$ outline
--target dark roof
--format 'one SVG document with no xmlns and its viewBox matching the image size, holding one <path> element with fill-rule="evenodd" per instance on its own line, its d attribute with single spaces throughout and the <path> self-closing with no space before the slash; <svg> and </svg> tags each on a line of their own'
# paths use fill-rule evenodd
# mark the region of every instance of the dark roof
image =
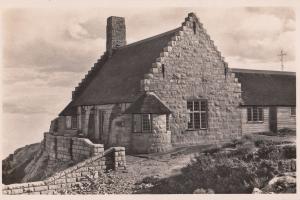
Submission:
<svg viewBox="0 0 300 200">
<path fill-rule="evenodd" d="M 147 39 L 136 42 L 114 50 L 113 54 L 104 64 L 78 98 L 72 101 L 64 110 L 66 112 L 61 112 L 60 115 L 66 115 L 65 113 L 74 106 L 85 105 L 96 105 L 127 102 L 134 102 L 139 95 L 140 91 L 140 82 L 144 77 L 145 74 L 149 72 L 152 65 L 160 55 L 164 48 L 179 29 L 180 28 L 175 29 Z"/>
<path fill-rule="evenodd" d="M 74 105 L 89 105 L 113 103 L 128 102 L 133 102 L 140 90 L 140 80 L 142 80 L 145 74 L 149 72 L 152 65 L 160 55 L 163 49 L 167 45 L 171 38 L 175 33 L 176 29 L 145 40 L 128 45 L 115 50 L 111 58 L 110 57 L 89 85 L 83 92 L 79 98 L 75 101 Z"/>
<path fill-rule="evenodd" d="M 141 96 L 133 103 L 132 103 L 124 113 L 127 114 L 150 113 L 153 114 L 170 114 L 171 112 L 169 108 L 162 103 L 156 95 L 149 93 L 145 93 L 145 94 Z"/>
<path fill-rule="evenodd" d="M 241 84 L 242 93 L 243 105 L 250 105 L 273 106 L 296 106 L 296 73 L 292 72 L 272 71 L 257 70 L 239 69 L 231 69 L 235 74 Z"/>
<path fill-rule="evenodd" d="M 77 114 L 77 110 L 76 107 L 73 106 L 73 103 L 75 102 L 71 101 L 61 112 L 59 115 L 59 116 L 63 115 L 64 116 L 73 116 Z"/>
</svg>

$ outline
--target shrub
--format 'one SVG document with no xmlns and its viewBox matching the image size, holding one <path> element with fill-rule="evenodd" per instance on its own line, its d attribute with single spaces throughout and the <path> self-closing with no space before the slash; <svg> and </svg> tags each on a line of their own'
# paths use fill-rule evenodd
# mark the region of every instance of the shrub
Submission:
<svg viewBox="0 0 300 200">
<path fill-rule="evenodd" d="M 286 159 L 296 159 L 296 145 L 286 145 L 282 147 L 283 153 L 283 157 Z"/>
<path fill-rule="evenodd" d="M 259 149 L 256 153 L 257 156 L 261 159 L 270 159 L 274 160 L 287 159 L 296 159 L 296 145 L 271 145 L 269 146 L 264 146 Z"/>
<path fill-rule="evenodd" d="M 278 131 L 278 135 L 280 136 L 282 136 L 293 135 L 291 136 L 296 135 L 296 131 L 288 128 L 284 128 L 279 130 Z"/>
</svg>

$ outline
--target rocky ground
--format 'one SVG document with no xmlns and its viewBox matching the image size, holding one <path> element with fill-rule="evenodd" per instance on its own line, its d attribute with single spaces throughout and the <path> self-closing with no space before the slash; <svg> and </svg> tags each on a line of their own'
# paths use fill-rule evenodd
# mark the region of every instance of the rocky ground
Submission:
<svg viewBox="0 0 300 200">
<path fill-rule="evenodd" d="M 294 193 L 296 185 L 295 160 L 295 133 L 279 135 L 258 134 L 218 147 L 214 145 L 205 145 L 176 148 L 172 152 L 156 154 L 134 155 L 126 155 L 127 169 L 123 171 L 111 171 L 103 173 L 96 179 L 92 179 L 87 176 L 87 181 L 83 183 L 76 185 L 72 188 L 67 188 L 57 193 L 64 194 L 109 194 L 158 193 Z M 29 158 L 33 156 L 38 148 L 37 143 L 17 151 L 3 162 L 3 183 L 9 183 L 10 179 L 14 181 L 25 178 L 23 166 L 31 162 L 27 159 L 18 159 L 25 155 Z M 218 183 L 210 182 L 215 173 L 222 172 L 216 177 L 223 177 Z M 241 174 L 236 177 L 237 169 L 243 168 L 243 166 L 248 166 L 244 169 L 239 171 Z M 220 155 L 226 155 L 224 160 L 219 159 Z M 227 187 L 233 187 L 227 191 L 222 189 Z M 244 184 L 245 180 L 241 179 L 245 176 L 247 184 Z M 224 169 L 229 170 L 224 173 L 221 171 Z M 208 160 L 208 162 L 203 164 L 203 160 Z M 215 159 L 215 163 L 210 161 Z M 205 165 L 210 166 L 205 169 Z M 249 168 L 254 166 L 253 170 Z M 260 171 L 261 168 L 266 171 Z M 241 181 L 240 185 L 236 184 Z M 232 172 L 234 173 L 227 177 Z M 248 158 L 250 154 L 251 159 Z"/>
</svg>

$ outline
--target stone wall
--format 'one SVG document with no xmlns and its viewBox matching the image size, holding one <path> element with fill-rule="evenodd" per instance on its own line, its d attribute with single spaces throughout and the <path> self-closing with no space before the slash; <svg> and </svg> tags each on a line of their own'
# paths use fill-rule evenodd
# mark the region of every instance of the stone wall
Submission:
<svg viewBox="0 0 300 200">
<path fill-rule="evenodd" d="M 203 27 L 194 14 L 189 14 L 182 26 L 180 31 L 172 38 L 167 47 L 164 48 L 149 72 L 141 82 L 141 91 L 154 91 L 164 103 L 169 106 L 173 113 L 170 123 L 172 138 L 172 144 L 181 145 L 216 143 L 241 136 L 241 116 L 239 108 L 241 101 L 241 86 L 234 74 L 228 69 L 227 64 Z M 187 100 L 191 99 L 206 99 L 208 102 L 208 129 L 204 130 L 187 130 L 188 115 Z"/>
<path fill-rule="evenodd" d="M 87 175 L 91 175 L 95 178 L 97 178 L 99 173 L 100 172 L 107 169 L 121 170 L 126 169 L 125 152 L 125 147 L 112 147 L 107 150 L 101 153 L 83 161 L 65 170 L 58 172 L 52 176 L 42 181 L 25 183 L 17 184 L 6 185 L 2 185 L 2 192 L 4 195 L 27 194 L 57 194 L 57 192 L 67 187 L 70 187 L 79 182 L 81 182 L 85 179 Z"/>
<path fill-rule="evenodd" d="M 164 152 L 170 150 L 172 146 L 171 145 L 171 132 L 167 130 L 166 123 L 166 115 L 160 115 L 154 114 L 152 115 L 153 123 L 153 127 L 152 134 L 151 134 L 149 142 L 151 145 L 149 149 L 149 152 Z"/>
<path fill-rule="evenodd" d="M 81 161 L 95 155 L 101 154 L 104 152 L 104 148 L 102 144 L 94 144 L 89 140 L 85 138 L 72 137 L 62 136 L 56 136 L 48 132 L 44 134 L 44 139 L 42 142 L 44 149 L 48 154 L 49 155 L 49 159 L 55 161 L 69 161 L 71 160 L 77 162 Z"/>
</svg>

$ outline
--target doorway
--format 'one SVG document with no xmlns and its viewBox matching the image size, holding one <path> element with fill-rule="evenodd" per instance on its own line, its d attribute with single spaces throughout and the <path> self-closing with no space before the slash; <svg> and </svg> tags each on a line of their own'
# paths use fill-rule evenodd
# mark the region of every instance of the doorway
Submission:
<svg viewBox="0 0 300 200">
<path fill-rule="evenodd" d="M 269 123 L 270 131 L 274 132 L 272 133 L 277 133 L 277 107 L 273 106 L 275 107 L 270 107 L 269 110 Z"/>
<path fill-rule="evenodd" d="M 101 110 L 98 110 L 98 114 L 99 128 L 99 138 L 98 136 L 99 140 L 99 143 L 102 144 L 104 143 L 104 121 L 105 111 Z"/>
</svg>

